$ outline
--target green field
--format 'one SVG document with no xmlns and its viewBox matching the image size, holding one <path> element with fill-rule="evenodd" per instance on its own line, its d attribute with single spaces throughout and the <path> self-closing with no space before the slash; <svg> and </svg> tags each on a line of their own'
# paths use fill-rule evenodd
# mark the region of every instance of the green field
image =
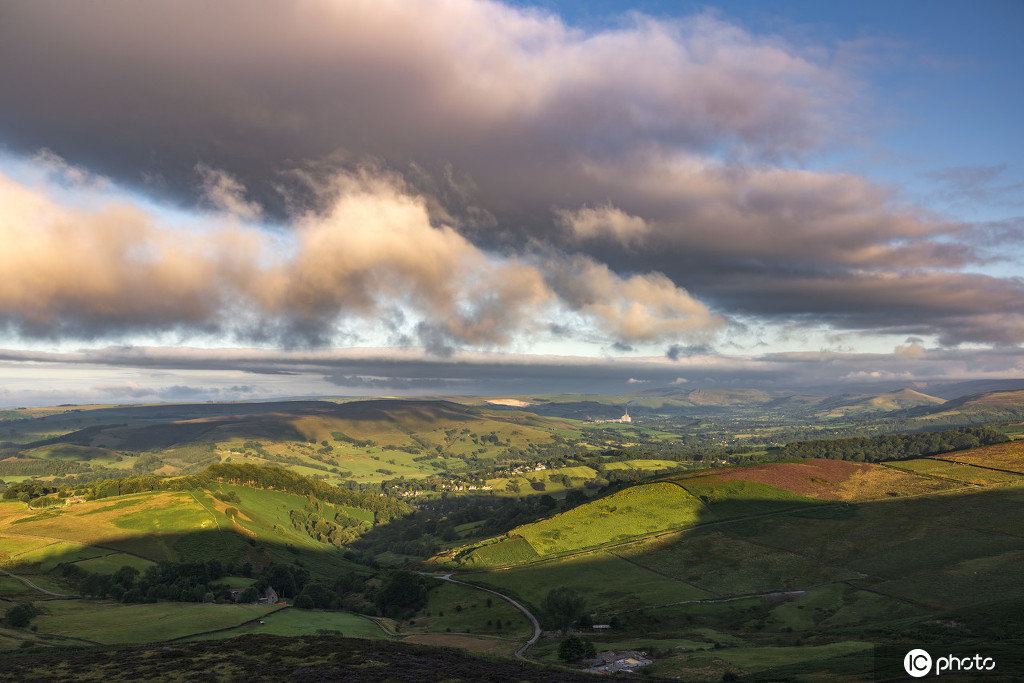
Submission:
<svg viewBox="0 0 1024 683">
<path fill-rule="evenodd" d="M 679 487 L 668 483 L 654 483 L 627 489 L 545 520 L 515 529 L 510 533 L 521 535 L 542 556 L 584 549 L 692 525 L 698 520 L 703 506 L 699 500 Z"/>
<path fill-rule="evenodd" d="M 97 558 L 84 560 L 76 563 L 79 567 L 88 572 L 100 574 L 112 574 L 119 570 L 122 566 L 130 566 L 142 572 L 154 563 L 152 561 L 124 553 L 112 553 Z"/>
<path fill-rule="evenodd" d="M 711 592 L 721 594 L 743 594 L 792 589 L 837 580 L 857 578 L 859 573 L 823 564 L 802 554 L 769 547 L 746 539 L 733 537 L 715 529 L 685 534 L 653 543 L 637 544 L 618 552 L 624 557 L 657 571 L 694 584 Z"/>
<path fill-rule="evenodd" d="M 532 634 L 532 626 L 522 613 L 506 601 L 478 590 L 451 583 L 428 578 L 429 595 L 427 604 L 410 621 L 401 623 L 402 634 L 431 633 L 456 633 L 515 639 L 520 642 Z"/>
<path fill-rule="evenodd" d="M 110 552 L 74 543 L 56 542 L 51 542 L 34 549 L 20 554 L 13 558 L 15 566 L 20 565 L 31 565 L 35 571 L 46 572 L 55 568 L 58 563 L 97 557 L 97 556 Z"/>
<path fill-rule="evenodd" d="M 276 608 L 272 606 L 199 604 L 167 602 L 129 605 L 105 601 L 72 600 L 37 603 L 45 612 L 34 621 L 40 632 L 78 638 L 104 644 L 121 643 L 143 643 L 172 639 L 234 626 L 259 617 Z"/>
<path fill-rule="evenodd" d="M 986 484 L 1020 482 L 1024 482 L 1024 475 L 1020 474 L 955 463 L 947 460 L 932 458 L 906 460 L 887 464 L 888 466 L 913 472 L 975 484 Z"/>
<path fill-rule="evenodd" d="M 520 536 L 512 536 L 507 538 L 503 538 L 494 543 L 478 547 L 465 557 L 461 558 L 461 562 L 468 567 L 479 568 L 488 568 L 517 565 L 539 559 L 539 555 L 530 543 Z"/>
<path fill-rule="evenodd" d="M 467 580 L 519 596 L 534 606 L 539 606 L 551 588 L 563 586 L 573 588 L 586 597 L 589 610 L 601 614 L 656 605 L 709 598 L 709 593 L 682 582 L 671 579 L 639 566 L 608 552 L 596 552 L 565 560 L 554 560 L 526 567 L 466 576 Z"/>
</svg>

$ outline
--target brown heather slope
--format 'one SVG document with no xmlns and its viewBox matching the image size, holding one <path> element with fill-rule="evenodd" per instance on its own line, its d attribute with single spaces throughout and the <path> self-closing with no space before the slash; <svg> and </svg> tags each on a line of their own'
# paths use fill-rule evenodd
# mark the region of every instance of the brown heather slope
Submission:
<svg viewBox="0 0 1024 683">
<path fill-rule="evenodd" d="M 758 482 L 806 496 L 828 500 L 839 500 L 852 502 L 874 500 L 891 497 L 921 494 L 946 490 L 957 487 L 955 483 L 894 469 L 883 465 L 821 459 L 796 463 L 771 463 L 755 466 L 731 468 L 717 472 L 683 477 L 678 481 L 684 485 L 708 485 L 736 481 Z"/>
</svg>

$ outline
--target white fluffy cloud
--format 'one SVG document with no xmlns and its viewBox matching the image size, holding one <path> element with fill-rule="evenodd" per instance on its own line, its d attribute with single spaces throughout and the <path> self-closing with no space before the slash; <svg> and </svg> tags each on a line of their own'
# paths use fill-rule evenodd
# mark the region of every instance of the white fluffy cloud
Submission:
<svg viewBox="0 0 1024 683">
<path fill-rule="evenodd" d="M 432 221 L 427 199 L 411 190 L 399 177 L 370 166 L 337 175 L 322 191 L 330 195 L 326 210 L 299 216 L 283 238 L 238 220 L 238 206 L 229 202 L 224 206 L 235 216 L 208 214 L 188 229 L 170 225 L 126 195 L 103 195 L 67 205 L 56 202 L 45 187 L 32 187 L 0 174 L 0 241 L 8 246 L 0 255 L 0 320 L 21 335 L 51 337 L 114 337 L 127 333 L 175 330 L 271 339 L 288 344 L 335 344 L 340 323 L 356 321 L 377 330 L 390 317 L 393 330 L 419 333 L 420 342 L 437 349 L 450 345 L 496 347 L 533 334 L 565 308 L 576 312 L 610 339 L 621 342 L 673 340 L 706 333 L 719 324 L 704 306 L 657 273 L 620 277 L 601 264 L 581 256 L 570 264 L 553 257 L 525 259 L 486 253 L 450 227 Z M 244 196 L 244 188 L 226 181 L 224 175 L 209 169 L 204 173 L 235 199 Z M 568 280 L 558 273 L 568 264 L 574 271 Z M 78 194 L 91 197 L 90 185 L 83 184 Z"/>
</svg>

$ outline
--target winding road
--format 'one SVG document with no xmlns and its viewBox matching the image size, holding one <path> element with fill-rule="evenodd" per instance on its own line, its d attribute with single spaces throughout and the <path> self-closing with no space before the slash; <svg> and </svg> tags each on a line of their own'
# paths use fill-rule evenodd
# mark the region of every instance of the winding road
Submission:
<svg viewBox="0 0 1024 683">
<path fill-rule="evenodd" d="M 524 655 L 528 648 L 535 644 L 539 638 L 542 632 L 540 624 L 538 620 L 527 608 L 517 601 L 508 596 L 497 591 L 461 581 L 452 578 L 452 573 L 442 574 L 419 572 L 423 576 L 430 577 L 460 585 L 473 589 L 489 593 L 499 597 L 508 602 L 524 614 L 533 625 L 534 632 L 531 638 L 521 647 L 515 653 L 516 657 L 526 661 L 531 661 Z"/>
<path fill-rule="evenodd" d="M 35 584 L 30 580 L 24 577 L 15 575 L 5 570 L 0 570 L 0 572 L 12 578 L 19 580 L 31 588 L 46 594 L 56 597 L 72 597 L 65 594 L 57 593 L 48 590 L 40 587 Z"/>
</svg>

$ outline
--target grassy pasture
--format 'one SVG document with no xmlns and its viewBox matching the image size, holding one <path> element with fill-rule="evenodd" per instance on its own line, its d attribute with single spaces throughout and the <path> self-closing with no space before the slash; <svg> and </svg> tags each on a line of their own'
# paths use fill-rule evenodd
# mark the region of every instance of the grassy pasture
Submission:
<svg viewBox="0 0 1024 683">
<path fill-rule="evenodd" d="M 568 476 L 572 479 L 590 479 L 598 476 L 598 472 L 587 466 L 572 466 L 568 467 L 554 468 L 546 471 L 549 477 L 554 476 Z"/>
<path fill-rule="evenodd" d="M 352 472 L 351 478 L 362 481 L 377 481 L 397 476 L 404 476 L 408 478 L 419 478 L 438 471 L 427 463 L 413 462 L 416 455 L 399 451 L 374 448 L 358 450 L 353 448 L 342 450 L 336 454 L 339 469 Z M 389 470 L 394 474 L 386 474 L 377 470 Z"/>
<path fill-rule="evenodd" d="M 79 503 L 38 513 L 19 504 L 0 507 L 0 560 L 5 566 L 35 572 L 52 571 L 59 562 L 79 562 L 90 571 L 109 574 L 125 564 L 143 569 L 152 561 L 202 561 L 215 557 L 227 560 L 246 557 L 258 567 L 270 561 L 302 561 L 315 576 L 333 576 L 339 568 L 351 566 L 333 546 L 322 544 L 293 527 L 289 514 L 294 509 L 302 510 L 309 502 L 305 497 L 274 491 L 222 485 L 223 490 L 236 492 L 241 502 L 232 504 L 239 512 L 233 520 L 224 515 L 228 505 L 205 492 L 152 492 Z M 372 513 L 324 504 L 321 513 L 329 520 L 341 509 L 355 517 L 372 521 Z M 252 547 L 247 543 L 246 536 L 260 543 Z M 58 585 L 51 590 L 67 592 Z M 131 554 L 111 555 L 118 550 Z"/>
<path fill-rule="evenodd" d="M 216 527 L 209 515 L 188 493 L 174 492 L 154 492 L 127 496 L 120 499 L 106 499 L 81 503 L 37 513 L 20 506 L 0 506 L 0 522 L 10 534 L 32 535 L 85 543 L 116 544 L 127 539 L 155 538 L 152 531 L 199 530 Z M 117 504 L 123 501 L 139 501 L 134 505 L 121 507 Z M 172 559 L 161 555 L 152 559 Z"/>
<path fill-rule="evenodd" d="M 1024 549 L 1010 550 L 1000 553 L 994 542 L 986 548 L 974 548 L 956 553 L 964 558 L 940 558 L 947 561 L 937 566 L 925 568 L 902 577 L 873 585 L 872 588 L 881 592 L 911 599 L 940 608 L 950 608 L 963 607 L 998 600 L 1018 600 L 1024 597 L 1024 585 L 1020 580 L 1020 569 L 1024 564 Z"/>
<path fill-rule="evenodd" d="M 93 506 L 83 511 L 79 512 L 80 516 L 103 513 L 140 505 L 144 502 L 144 498 L 134 495 L 128 497 L 123 497 L 110 505 Z"/>
<path fill-rule="evenodd" d="M 535 560 L 540 557 L 534 548 L 522 536 L 512 536 L 506 538 L 502 538 L 498 542 L 480 546 L 463 558 L 462 563 L 469 567 L 490 568 L 516 565 Z"/>
<path fill-rule="evenodd" d="M 1024 489 L 1015 487 L 984 492 L 951 494 L 938 497 L 860 504 L 853 520 L 802 517 L 794 515 L 726 523 L 717 528 L 724 533 L 742 538 L 755 538 L 758 543 L 793 552 L 815 562 L 865 574 L 854 583 L 890 594 L 941 607 L 952 607 L 984 601 L 993 590 L 1010 597 L 1020 594 L 1012 567 L 1024 551 L 1024 542 L 1016 531 L 1024 524 Z"/>
<path fill-rule="evenodd" d="M 524 537 L 539 554 L 544 555 L 573 551 L 691 525 L 698 521 L 702 506 L 699 500 L 681 488 L 670 483 L 658 482 L 629 488 L 541 521 L 519 527 L 510 533 Z"/>
<path fill-rule="evenodd" d="M 681 536 L 639 544 L 618 552 L 622 556 L 651 569 L 695 584 L 709 591 L 726 595 L 748 594 L 776 590 L 790 590 L 835 580 L 858 578 L 858 574 L 842 568 L 825 565 L 802 555 L 761 545 L 744 539 L 732 537 L 716 530 L 688 532 Z"/>
<path fill-rule="evenodd" d="M 853 590 L 844 593 L 841 605 L 829 614 L 824 614 L 816 623 L 815 629 L 821 631 L 832 631 L 838 634 L 856 633 L 866 625 L 883 624 L 918 618 L 928 613 L 923 608 L 898 599 L 863 590 Z"/>
<path fill-rule="evenodd" d="M 91 573 L 104 574 L 113 574 L 123 566 L 130 566 L 142 572 L 154 563 L 149 560 L 123 553 L 109 553 L 104 556 L 80 561 L 75 563 L 81 568 Z"/>
<path fill-rule="evenodd" d="M 202 530 L 211 530 L 217 528 L 217 520 L 192 494 L 178 494 L 164 505 L 157 507 L 148 507 L 142 510 L 123 513 L 113 521 L 113 525 L 121 529 L 151 532 L 184 532 Z"/>
<path fill-rule="evenodd" d="M 873 505 L 860 505 L 854 523 L 841 519 L 813 519 L 802 516 L 790 515 L 722 523 L 717 529 L 729 535 L 754 540 L 765 545 L 805 556 L 816 562 L 868 573 L 885 569 L 887 565 L 899 567 L 904 560 L 913 558 L 913 553 L 906 551 L 906 541 L 919 537 L 921 544 L 929 540 L 936 543 L 941 542 L 941 535 L 932 523 L 911 514 L 902 514 L 904 506 L 886 502 Z M 913 500 L 915 511 L 920 513 L 932 507 L 919 500 Z"/>
<path fill-rule="evenodd" d="M 1005 470 L 1024 474 L 1024 440 L 1019 439 L 1012 441 L 970 450 L 944 454 L 935 457 L 939 459 L 979 466 Z"/>
<path fill-rule="evenodd" d="M 228 605 L 162 602 L 151 604 L 127 604 L 105 601 L 62 600 L 40 603 L 45 612 L 34 621 L 40 632 L 81 638 L 105 644 L 154 642 L 176 638 L 207 631 L 235 626 L 251 619 L 257 619 L 277 606 L 255 605 Z"/>
<path fill-rule="evenodd" d="M 702 517 L 705 521 L 764 514 L 798 506 L 811 506 L 820 505 L 819 501 L 805 497 L 791 491 L 755 481 L 736 480 L 719 482 L 711 478 L 677 480 L 677 483 L 707 506 Z"/>
<path fill-rule="evenodd" d="M 888 466 L 909 471 L 915 473 L 947 478 L 957 481 L 982 485 L 999 483 L 1018 482 L 1024 481 L 1024 474 L 1018 474 L 970 465 L 959 464 L 948 460 L 933 458 L 919 459 L 887 463 Z"/>
<path fill-rule="evenodd" d="M 457 633 L 516 639 L 520 645 L 522 640 L 532 634 L 532 625 L 520 611 L 504 600 L 475 589 L 427 577 L 427 586 L 430 590 L 427 605 L 414 616 L 411 623 L 402 621 L 402 633 Z"/>
<path fill-rule="evenodd" d="M 108 552 L 85 545 L 65 542 L 45 542 L 36 548 L 20 554 L 13 558 L 12 566 L 31 566 L 32 570 L 38 572 L 47 572 L 55 568 L 58 563 L 93 558 Z"/>
<path fill-rule="evenodd" d="M 44 596 L 40 592 L 30 587 L 21 580 L 6 575 L 0 574 L 0 605 L 0 610 L 5 610 L 11 606 L 7 601 L 13 602 L 22 601 L 30 601 L 37 600 Z"/>
<path fill-rule="evenodd" d="M 590 554 L 519 568 L 473 575 L 466 577 L 474 582 L 518 595 L 536 607 L 540 605 L 550 589 L 561 586 L 574 588 L 587 598 L 587 610 L 598 613 L 606 613 L 655 605 L 710 597 L 709 593 L 660 575 L 607 552 L 596 552 Z"/>
<path fill-rule="evenodd" d="M 625 470 L 654 471 L 668 469 L 674 469 L 682 466 L 682 463 L 670 460 L 648 459 L 635 459 L 608 463 L 604 466 L 608 470 Z"/>
<path fill-rule="evenodd" d="M 40 547 L 47 545 L 53 541 L 49 540 L 20 536 L 0 532 L 0 563 L 7 564 L 11 558 Z"/>
</svg>

